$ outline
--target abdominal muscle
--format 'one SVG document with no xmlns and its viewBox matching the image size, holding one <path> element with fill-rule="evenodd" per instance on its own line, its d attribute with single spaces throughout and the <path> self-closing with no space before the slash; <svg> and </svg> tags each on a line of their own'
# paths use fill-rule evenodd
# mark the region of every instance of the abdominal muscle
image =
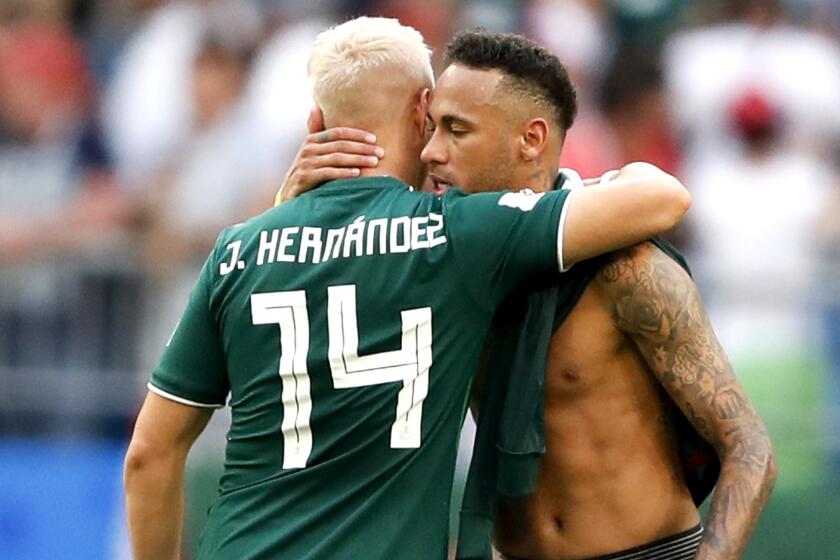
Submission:
<svg viewBox="0 0 840 560">
<path fill-rule="evenodd" d="M 572 560 L 612 553 L 648 543 L 692 528 L 700 518 L 682 477 L 671 420 L 671 406 L 664 403 L 662 389 L 630 342 L 613 327 L 609 316 L 598 303 L 594 294 L 587 292 L 552 340 L 546 383 L 546 454 L 543 459 L 537 491 L 527 498 L 500 504 L 495 537 L 496 546 L 504 555 L 531 560 Z"/>
</svg>

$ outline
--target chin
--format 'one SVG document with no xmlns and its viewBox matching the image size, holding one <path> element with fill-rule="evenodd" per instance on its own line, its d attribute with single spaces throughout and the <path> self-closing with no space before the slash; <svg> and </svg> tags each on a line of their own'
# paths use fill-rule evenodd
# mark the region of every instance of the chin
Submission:
<svg viewBox="0 0 840 560">
<path fill-rule="evenodd" d="M 465 188 L 464 190 L 470 193 L 489 192 L 500 192 L 506 190 L 513 190 L 510 183 L 506 182 L 504 183 L 500 183 L 493 181 L 495 182 L 489 182 L 483 183 L 479 185 L 475 188 L 467 189 Z"/>
</svg>

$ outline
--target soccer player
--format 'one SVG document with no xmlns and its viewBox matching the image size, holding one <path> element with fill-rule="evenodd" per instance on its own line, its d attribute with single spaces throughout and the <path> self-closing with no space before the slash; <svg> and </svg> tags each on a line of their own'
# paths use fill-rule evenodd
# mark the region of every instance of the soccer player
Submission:
<svg viewBox="0 0 840 560">
<path fill-rule="evenodd" d="M 559 271 L 574 262 L 639 241 L 674 226 L 691 202 L 678 180 L 648 165 L 627 166 L 611 185 L 579 192 L 501 193 L 467 196 L 456 190 L 442 197 L 412 191 L 427 175 L 419 156 L 426 142 L 426 112 L 433 75 L 428 51 L 419 33 L 392 20 L 362 17 L 321 33 L 315 43 L 308 68 L 314 96 L 329 125 L 363 127 L 372 130 L 389 155 L 381 166 L 356 179 L 335 181 L 221 233 L 150 383 L 125 460 L 126 507 L 133 552 L 137 560 L 175 558 L 179 544 L 184 464 L 188 451 L 215 408 L 230 402 L 232 417 L 219 496 L 211 508 L 197 556 L 202 559 L 445 559 L 449 504 L 457 441 L 481 345 L 497 305 L 522 278 Z M 541 135 L 520 147 L 525 157 L 539 157 Z"/>
<path fill-rule="evenodd" d="M 740 386 L 706 316 L 697 290 L 674 248 L 656 239 L 576 266 L 560 278 L 564 296 L 559 300 L 550 336 L 544 394 L 546 451 L 534 493 L 521 500 L 499 500 L 494 542 L 505 557 L 535 560 L 598 558 L 643 560 L 740 558 L 772 489 L 777 468 L 767 432 Z M 440 77 L 428 112 L 432 136 L 422 155 L 437 186 L 457 185 L 469 192 L 501 190 L 513 185 L 547 193 L 555 180 L 562 141 L 575 113 L 571 87 L 558 60 L 539 46 L 520 36 L 479 32 L 459 33 L 448 46 L 449 65 Z M 679 428 L 685 417 L 712 446 L 721 460 L 721 471 L 704 532 L 679 450 L 685 432 Z M 333 148 L 313 134 L 281 192 L 289 197 L 336 173 Z M 342 162 L 364 169 L 370 148 L 360 141 Z M 519 148 L 536 135 L 542 139 L 527 158 Z M 345 138 L 360 138 L 361 131 L 340 131 Z M 482 409 L 478 429 L 481 437 L 483 416 L 496 412 Z"/>
</svg>

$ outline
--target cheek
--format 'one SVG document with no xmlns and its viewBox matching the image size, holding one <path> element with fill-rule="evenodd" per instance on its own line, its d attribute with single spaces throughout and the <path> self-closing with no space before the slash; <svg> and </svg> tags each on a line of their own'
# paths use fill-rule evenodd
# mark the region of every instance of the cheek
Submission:
<svg viewBox="0 0 840 560">
<path fill-rule="evenodd" d="M 473 192 L 484 191 L 499 191 L 511 187 L 512 164 L 508 151 L 497 145 L 485 144 L 482 149 L 477 151 L 473 160 L 473 165 L 466 170 L 470 177 L 470 184 Z"/>
<path fill-rule="evenodd" d="M 452 143 L 450 163 L 458 176 L 465 177 L 474 176 L 478 173 L 482 173 L 489 167 L 493 166 L 493 150 L 489 150 L 486 142 L 484 142 L 477 136 L 466 138 Z"/>
<path fill-rule="evenodd" d="M 507 178 L 507 171 L 501 167 L 496 161 L 492 161 L 482 167 L 476 167 L 470 180 L 472 187 L 472 192 L 494 192 L 503 190 L 510 187 L 510 182 Z"/>
</svg>

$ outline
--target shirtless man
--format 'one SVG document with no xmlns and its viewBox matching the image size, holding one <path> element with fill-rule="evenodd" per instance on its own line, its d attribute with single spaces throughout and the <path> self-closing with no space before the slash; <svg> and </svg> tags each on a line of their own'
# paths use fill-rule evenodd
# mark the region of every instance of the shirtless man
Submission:
<svg viewBox="0 0 840 560">
<path fill-rule="evenodd" d="M 545 407 L 546 450 L 536 491 L 524 500 L 500 503 L 494 542 L 505 558 L 559 560 L 607 558 L 711 560 L 741 558 L 777 476 L 775 460 L 768 434 L 738 382 L 708 320 L 696 288 L 686 271 L 650 241 L 613 255 L 598 265 L 572 312 L 551 337 L 546 376 Z M 543 192 L 553 188 L 560 149 L 576 106 L 571 95 L 565 120 L 547 109 L 542 97 L 562 94 L 541 79 L 540 65 L 560 63 L 542 48 L 521 36 L 467 31 L 456 36 L 447 49 L 449 65 L 439 79 L 428 114 L 432 136 L 422 155 L 438 188 L 456 184 L 467 192 L 518 187 Z M 374 165 L 379 156 L 363 132 L 344 129 L 310 135 L 279 194 L 285 199 L 328 178 L 354 173 L 353 169 Z M 691 496 L 678 455 L 674 403 L 718 454 L 722 468 L 701 539 L 700 517 Z M 520 149 L 529 142 L 536 148 L 532 153 Z"/>
</svg>

